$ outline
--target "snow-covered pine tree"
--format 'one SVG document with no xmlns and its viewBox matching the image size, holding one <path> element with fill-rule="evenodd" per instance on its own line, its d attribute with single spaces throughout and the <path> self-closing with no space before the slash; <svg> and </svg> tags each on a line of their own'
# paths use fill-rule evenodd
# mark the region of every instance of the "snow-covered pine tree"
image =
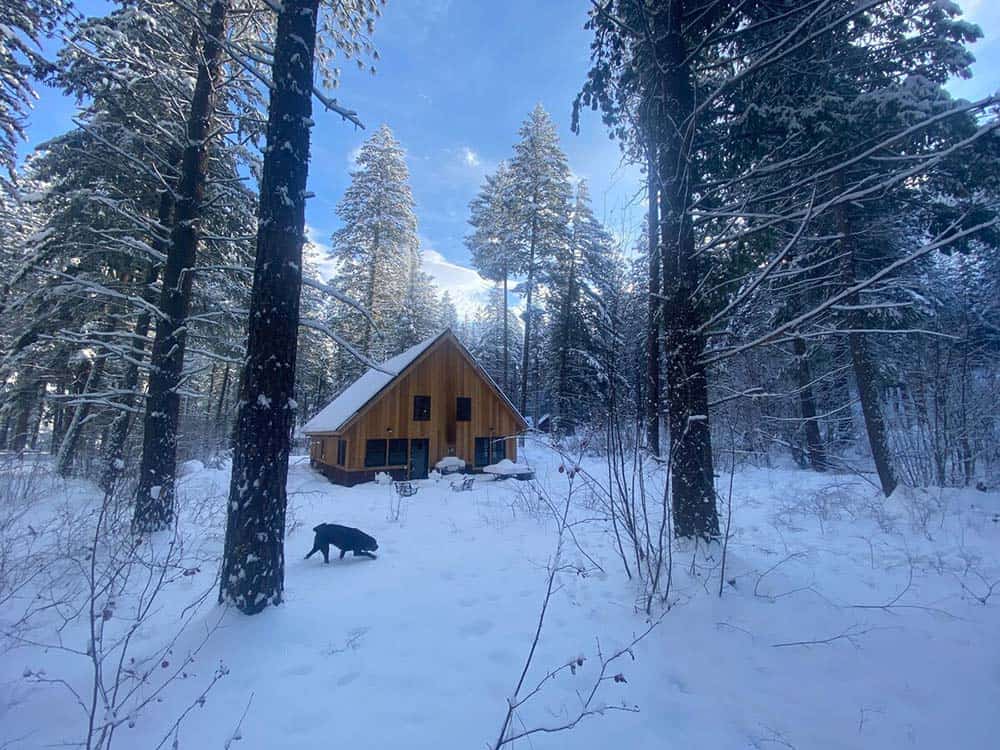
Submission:
<svg viewBox="0 0 1000 750">
<path fill-rule="evenodd" d="M 537 379 L 529 385 L 529 372 L 537 372 L 539 346 L 535 322 L 541 309 L 536 298 L 536 289 L 547 262 L 566 246 L 571 190 L 568 162 L 560 146 L 554 123 L 540 103 L 533 110 L 519 131 L 520 139 L 513 149 L 515 153 L 510 168 L 510 177 L 514 192 L 515 227 L 519 241 L 513 246 L 521 249 L 522 259 L 519 265 L 525 280 L 518 286 L 525 298 L 524 337 L 521 358 L 519 405 L 522 413 L 527 415 L 529 393 L 537 394 L 539 389 Z M 533 418 L 538 419 L 540 406 L 537 396 L 531 404 Z"/>
<path fill-rule="evenodd" d="M 341 263 L 336 282 L 341 291 L 353 297 L 370 314 L 370 319 L 356 312 L 346 310 L 338 332 L 370 360 L 381 361 L 395 352 L 394 329 L 401 302 L 407 296 L 418 246 L 416 217 L 404 151 L 387 125 L 382 125 L 360 148 L 349 186 L 337 208 L 337 215 L 344 224 L 332 237 L 332 255 Z M 340 362 L 346 380 L 353 379 L 363 366 L 346 352 Z"/>
<path fill-rule="evenodd" d="M 402 301 L 393 330 L 393 353 L 404 351 L 440 331 L 441 314 L 436 285 L 433 280 L 422 268 L 422 253 L 418 246 L 411 255 L 405 296 Z"/>
<path fill-rule="evenodd" d="M 552 430 L 558 434 L 573 434 L 580 423 L 590 421 L 597 394 L 596 390 L 598 365 L 595 343 L 598 321 L 600 317 L 597 280 L 610 277 L 611 238 L 593 215 L 586 181 L 580 181 L 576 187 L 574 203 L 569 217 L 568 240 L 552 257 L 545 272 L 546 294 L 545 298 L 547 327 L 544 344 L 543 380 L 547 385 L 552 416 Z"/>
<path fill-rule="evenodd" d="M 472 265 L 482 277 L 500 283 L 503 294 L 503 353 L 501 375 L 497 381 L 508 395 L 512 393 L 510 349 L 510 322 L 508 285 L 511 278 L 524 270 L 526 259 L 524 236 L 518 229 L 517 194 L 508 162 L 501 162 L 494 174 L 488 175 L 479 193 L 470 204 L 470 224 L 474 231 L 464 240 L 471 254 Z"/>
<path fill-rule="evenodd" d="M 3 78 L 0 87 L 0 167 L 6 171 L 6 177 L 0 175 L 0 189 L 11 188 L 8 178 L 13 179 L 15 170 L 17 141 L 23 136 L 25 120 L 35 95 L 31 79 L 49 71 L 51 67 L 40 51 L 40 43 L 43 38 L 52 34 L 71 4 L 70 0 L 5 0 L 0 7 L 0 69 Z"/>
</svg>

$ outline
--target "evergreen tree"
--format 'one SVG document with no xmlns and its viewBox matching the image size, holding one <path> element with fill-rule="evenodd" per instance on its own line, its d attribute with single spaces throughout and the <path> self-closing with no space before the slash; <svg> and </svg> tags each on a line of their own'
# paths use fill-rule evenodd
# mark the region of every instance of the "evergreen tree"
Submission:
<svg viewBox="0 0 1000 750">
<path fill-rule="evenodd" d="M 416 218 L 404 152 L 387 125 L 382 125 L 361 147 L 351 178 L 351 183 L 337 208 L 337 214 L 344 224 L 332 237 L 332 255 L 341 263 L 336 285 L 345 293 L 352 296 L 369 314 L 369 318 L 347 311 L 340 329 L 341 335 L 370 360 L 381 361 L 395 353 L 394 329 L 401 302 L 405 298 L 413 275 L 420 270 L 414 267 L 418 247 Z M 342 361 L 350 379 L 359 374 L 361 365 L 349 357 Z"/>
<path fill-rule="evenodd" d="M 524 269 L 527 258 L 522 232 L 518 231 L 517 195 L 510 166 L 502 161 L 493 175 L 488 175 L 480 192 L 470 205 L 470 224 L 473 228 L 473 233 L 466 237 L 466 245 L 471 253 L 473 266 L 483 278 L 501 283 L 503 297 L 502 335 L 503 339 L 502 375 L 497 381 L 508 394 L 513 393 L 510 372 L 510 322 L 508 285 L 512 276 L 521 273 Z"/>
<path fill-rule="evenodd" d="M 520 141 L 515 145 L 510 177 L 514 193 L 515 223 L 519 247 L 524 248 L 520 268 L 525 278 L 518 288 L 525 298 L 524 333 L 521 361 L 519 404 L 522 414 L 527 413 L 529 386 L 529 371 L 537 368 L 539 348 L 535 323 L 540 310 L 536 297 L 536 287 L 549 260 L 566 247 L 571 190 L 567 160 L 559 145 L 558 136 L 550 117 L 539 103 L 519 130 Z M 537 394 L 539 386 L 536 377 L 529 390 L 537 395 L 532 404 L 534 419 L 540 416 Z"/>
</svg>

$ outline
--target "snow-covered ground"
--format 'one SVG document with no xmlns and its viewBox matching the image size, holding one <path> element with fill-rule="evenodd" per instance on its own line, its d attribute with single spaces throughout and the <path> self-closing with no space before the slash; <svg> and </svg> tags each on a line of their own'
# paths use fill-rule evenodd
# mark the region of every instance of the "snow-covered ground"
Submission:
<svg viewBox="0 0 1000 750">
<path fill-rule="evenodd" d="M 724 593 L 717 597 L 719 552 L 676 548 L 670 608 L 658 626 L 613 668 L 627 680 L 602 682 L 597 703 L 635 708 L 587 718 L 569 733 L 536 734 L 515 748 L 996 748 L 1000 720 L 1000 495 L 969 491 L 901 491 L 885 502 L 861 479 L 784 469 L 745 469 L 736 473 Z M 452 492 L 447 480 L 423 482 L 417 495 L 398 501 L 391 486 L 334 487 L 297 457 L 291 470 L 285 604 L 252 618 L 216 606 L 213 580 L 221 547 L 228 471 L 188 465 L 180 486 L 184 558 L 130 647 L 137 658 L 154 653 L 189 621 L 141 695 L 149 695 L 197 647 L 193 661 L 113 738 L 123 748 L 177 747 L 182 748 L 277 748 L 362 746 L 374 748 L 478 748 L 495 741 L 533 636 L 556 540 L 554 519 L 523 482 L 477 480 L 471 492 Z M 569 544 L 527 685 L 579 655 L 584 665 L 553 678 L 518 712 L 514 727 L 555 726 L 573 717 L 598 668 L 597 647 L 607 655 L 646 629 L 648 618 L 635 609 L 639 592 L 624 576 L 608 527 L 596 520 L 573 526 L 580 548 Z M 43 625 L 20 637 L 34 641 L 0 653 L 0 747 L 37 748 L 78 741 L 86 732 L 86 716 L 70 688 L 87 704 L 91 685 L 86 614 L 57 633 Z M 301 559 L 311 546 L 313 526 L 324 521 L 359 527 L 379 539 L 379 558 Z M 99 501 L 94 490 L 80 483 L 52 483 L 45 499 L 25 517 L 42 536 L 70 511 L 84 521 Z M 557 498 L 568 482 L 554 453 L 534 446 L 526 452 L 541 484 Z M 32 583 L 0 612 L 6 630 L 31 591 Z M 574 519 L 597 517 L 587 492 L 580 492 Z M 222 665 L 225 669 L 201 706 L 197 698 Z M 173 734 L 169 729 L 189 705 L 194 705 Z M 115 626 L 118 610 L 97 619 Z M 184 608 L 209 590 L 199 609 Z M 44 612 L 39 623 L 63 621 Z"/>
</svg>

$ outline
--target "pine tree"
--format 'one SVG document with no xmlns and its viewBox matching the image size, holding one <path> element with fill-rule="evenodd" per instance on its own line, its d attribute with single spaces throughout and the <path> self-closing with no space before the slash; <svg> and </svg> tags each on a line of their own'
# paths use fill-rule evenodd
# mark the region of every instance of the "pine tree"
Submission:
<svg viewBox="0 0 1000 750">
<path fill-rule="evenodd" d="M 527 413 L 529 390 L 529 373 L 538 363 L 538 346 L 535 322 L 540 310 L 535 294 L 544 268 L 551 258 L 564 249 L 567 243 L 567 227 L 571 190 L 567 160 L 560 147 L 555 127 L 544 108 L 539 103 L 519 130 L 520 137 L 510 169 L 514 194 L 515 226 L 519 238 L 517 246 L 523 248 L 523 262 L 519 265 L 525 279 L 519 288 L 525 299 L 524 326 L 519 395 L 521 413 Z M 536 377 L 529 391 L 537 394 L 532 403 L 534 419 L 539 417 L 538 385 Z"/>
<path fill-rule="evenodd" d="M 5 0 L 0 9 L 0 67 L 3 81 L 0 85 L 0 165 L 13 180 L 14 174 L 17 140 L 23 137 L 25 118 L 35 96 L 31 81 L 32 77 L 48 72 L 52 68 L 39 51 L 41 39 L 51 35 L 70 6 L 69 0 Z M 0 189 L 7 189 L 9 185 L 6 179 L 0 177 Z"/>
<path fill-rule="evenodd" d="M 361 146 L 351 178 L 351 183 L 337 208 L 337 213 L 344 225 L 332 237 L 332 254 L 341 264 L 336 283 L 344 293 L 352 296 L 370 314 L 370 320 L 356 313 L 346 313 L 340 333 L 370 360 L 380 361 L 395 353 L 393 335 L 397 313 L 410 285 L 418 246 L 416 217 L 404 152 L 388 126 L 383 125 Z M 343 364 L 357 375 L 360 365 L 348 357 Z"/>
<path fill-rule="evenodd" d="M 294 395 L 300 303 L 313 87 L 313 68 L 317 50 L 318 0 L 287 0 L 280 7 L 275 30 L 271 96 L 268 109 L 267 143 L 261 181 L 258 234 L 245 369 L 242 375 L 219 596 L 220 602 L 229 601 L 245 614 L 254 614 L 282 601 L 284 582 L 284 547 L 288 460 L 297 405 Z M 324 36 L 351 59 L 371 51 L 369 35 L 380 10 L 377 0 L 360 0 L 340 4 L 326 18 Z M 338 113 L 359 125 L 355 112 L 337 107 Z"/>
<path fill-rule="evenodd" d="M 523 272 L 527 257 L 523 234 L 518 229 L 517 195 L 510 166 L 502 161 L 493 175 L 488 175 L 480 192 L 470 205 L 470 224 L 474 230 L 465 240 L 472 257 L 472 265 L 483 278 L 501 283 L 503 310 L 503 352 L 501 374 L 497 381 L 508 394 L 512 393 L 510 350 L 510 322 L 508 285 L 512 276 Z"/>
<path fill-rule="evenodd" d="M 555 255 L 546 274 L 546 302 L 548 326 L 545 359 L 545 379 L 551 392 L 553 430 L 558 434 L 572 434 L 579 423 L 589 421 L 596 400 L 597 360 L 593 355 L 599 317 L 597 290 L 597 281 L 608 277 L 611 247 L 610 237 L 593 215 L 586 183 L 582 181 L 577 185 L 574 205 L 569 218 L 568 241 Z"/>
</svg>

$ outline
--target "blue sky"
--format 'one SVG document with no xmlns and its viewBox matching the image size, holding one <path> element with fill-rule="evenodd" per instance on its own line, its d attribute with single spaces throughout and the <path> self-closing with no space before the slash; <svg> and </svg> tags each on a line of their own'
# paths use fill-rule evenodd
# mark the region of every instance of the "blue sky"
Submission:
<svg viewBox="0 0 1000 750">
<path fill-rule="evenodd" d="M 464 302 L 472 301 L 485 284 L 467 267 L 468 255 L 463 243 L 469 204 L 485 174 L 510 155 L 520 125 L 534 104 L 541 102 L 553 117 L 574 174 L 589 181 L 596 214 L 619 236 L 633 237 L 643 212 L 638 202 L 639 174 L 636 168 L 622 165 L 617 144 L 611 141 L 595 113 L 585 113 L 580 136 L 569 133 L 571 103 L 589 67 L 590 33 L 584 30 L 589 0 L 389 0 L 374 35 L 381 58 L 376 76 L 348 71 L 337 94 L 341 103 L 358 111 L 368 131 L 358 130 L 316 107 L 309 189 L 317 195 L 308 206 L 309 237 L 324 245 L 338 224 L 334 209 L 348 183 L 353 156 L 368 132 L 386 122 L 407 151 L 427 270 Z M 973 49 L 978 59 L 973 80 L 953 83 L 953 94 L 972 99 L 1000 89 L 1000 0 L 966 0 L 960 3 L 969 19 L 981 25 L 986 37 Z M 73 104 L 53 90 L 42 88 L 22 152 L 70 127 Z M 86 0 L 77 4 L 85 12 L 100 12 L 103 2 Z"/>
</svg>

